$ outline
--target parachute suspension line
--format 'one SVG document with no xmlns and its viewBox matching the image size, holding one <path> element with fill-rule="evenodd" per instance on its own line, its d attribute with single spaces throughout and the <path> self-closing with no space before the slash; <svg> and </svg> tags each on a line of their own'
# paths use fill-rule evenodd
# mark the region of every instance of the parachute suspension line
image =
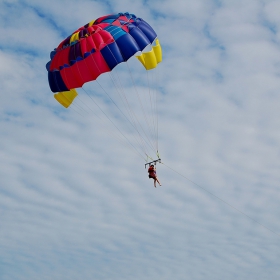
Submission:
<svg viewBox="0 0 280 280">
<path fill-rule="evenodd" d="M 158 114 L 157 105 L 158 107 L 157 101 L 158 103 L 157 98 L 157 90 L 155 87 L 153 90 L 154 103 L 155 113 L 154 112 L 155 118 L 155 136 L 156 142 L 157 154 L 158 152 Z M 156 69 L 154 69 L 155 71 L 151 72 L 152 78 L 153 79 L 154 79 Z M 155 84 L 157 85 L 156 81 L 154 81 L 154 85 Z"/>
<path fill-rule="evenodd" d="M 104 113 L 108 120 L 109 118 L 110 122 L 112 122 L 115 127 L 120 131 L 117 127 L 110 119 L 100 107 L 88 93 L 84 88 L 83 89 L 86 93 L 100 110 Z M 91 57 L 92 60 L 100 73 L 101 75 L 102 73 L 100 69 L 95 60 Z M 82 75 L 79 67 L 79 64 L 77 63 L 79 73 L 81 74 L 79 75 Z M 109 96 L 107 92 L 105 91 L 103 87 L 101 87 L 108 96 Z M 96 78 L 96 82 L 100 85 L 98 86 L 101 86 L 99 82 L 98 82 Z M 129 141 L 130 145 L 131 145 L 136 149 L 130 142 Z M 121 134 L 128 140 L 123 134 L 122 132 Z M 76 49 L 74 49 L 74 54 L 76 51 Z M 145 149 L 144 152 L 145 154 Z M 138 151 L 137 152 L 140 154 Z"/>
<path fill-rule="evenodd" d="M 119 133 L 120 134 L 118 134 L 112 130 L 107 129 L 111 135 L 120 142 L 130 148 L 133 148 L 132 151 L 142 158 L 145 159 L 142 155 L 136 148 L 136 147 L 131 144 L 130 142 L 121 132 L 116 126 L 104 112 L 87 92 L 82 88 L 87 94 L 88 96 L 99 109 L 107 118 L 117 129 Z M 99 116 L 95 111 L 91 109 L 91 110 L 99 120 L 100 120 L 104 123 L 106 123 L 105 119 Z M 73 103 L 71 104 L 71 108 L 77 113 L 81 116 L 85 118 L 85 115 L 83 115 L 76 111 L 72 106 L 72 105 L 76 105 Z M 86 112 L 87 114 L 89 113 L 87 112 Z M 82 109 L 84 110 L 83 107 Z"/>
<path fill-rule="evenodd" d="M 156 102 L 157 102 L 156 98 L 154 98 L 154 94 L 151 85 L 152 84 L 154 83 L 150 83 L 149 72 L 148 70 L 147 72 L 147 77 L 149 92 L 150 102 L 152 115 L 153 117 L 153 123 L 154 135 L 155 145 L 158 152 L 158 143 L 157 130 L 158 132 L 157 123 L 157 117 Z M 154 102 L 153 98 L 154 99 L 156 100 Z M 156 95 L 156 92 L 155 93 Z"/>
<path fill-rule="evenodd" d="M 140 141 L 141 142 L 142 140 L 142 151 L 145 153 L 143 154 L 147 153 L 145 151 L 145 146 L 138 130 L 137 130 L 137 126 L 136 129 L 133 124 L 132 123 L 123 112 L 115 102 L 110 96 L 101 84 L 96 80 L 97 83 L 101 88 L 104 92 L 109 98 L 118 109 L 123 115 L 127 120 L 137 131 L 138 132 L 140 139 L 139 137 Z M 141 143 L 140 143 L 138 142 L 139 140 L 134 136 L 136 135 L 132 134 L 135 138 L 136 142 L 141 146 Z"/>
<path fill-rule="evenodd" d="M 156 119 L 157 135 L 157 152 L 158 150 L 158 139 L 159 135 L 158 124 L 159 120 L 158 119 L 158 92 L 156 89 L 155 94 L 156 103 L 155 101 L 156 108 Z M 156 68 L 154 72 L 156 81 L 156 84 L 159 85 L 158 69 Z"/>
<path fill-rule="evenodd" d="M 99 118 L 100 118 L 92 108 L 91 108 L 84 102 L 83 102 L 82 98 L 81 100 L 78 94 L 77 99 L 78 100 L 92 112 Z"/>
<path fill-rule="evenodd" d="M 155 135 L 157 151 L 157 157 L 160 158 L 159 153 L 158 141 L 159 135 L 159 131 L 158 108 L 158 90 L 155 88 L 154 87 L 152 96 L 154 99 L 153 103 L 154 105 L 155 126 Z M 152 70 L 154 71 L 151 71 L 151 80 L 153 81 L 152 84 L 154 84 L 159 85 L 158 72 L 158 67 L 157 67 Z"/>
<path fill-rule="evenodd" d="M 147 132 L 143 127 L 137 117 L 132 110 L 133 115 L 134 115 L 137 122 L 139 126 L 144 134 L 143 139 L 147 139 L 146 140 L 146 142 L 149 143 L 149 146 L 153 152 L 155 148 L 155 147 L 151 140 L 151 136 L 150 138 L 149 134 L 152 135 L 151 131 L 149 131 L 150 127 L 150 126 L 149 122 L 147 125 L 148 131 L 148 135 Z M 136 88 L 135 83 L 134 86 L 134 90 L 138 98 L 139 103 L 140 103 L 142 111 L 144 115 L 146 122 L 147 124 L 147 119 L 144 108 L 143 107 L 140 97 Z M 124 91 L 124 94 L 126 101 L 127 99 L 127 98 Z M 130 72 L 130 75 L 132 78 L 131 74 Z M 125 64 L 128 65 L 128 63 Z M 144 137 L 145 135 L 145 138 Z"/>
<path fill-rule="evenodd" d="M 85 117 L 85 115 L 83 115 L 79 112 L 77 112 L 79 111 L 75 109 L 75 104 L 73 103 L 69 106 L 69 110 L 70 109 L 74 111 L 78 114 L 83 117 Z"/>
<path fill-rule="evenodd" d="M 81 110 L 87 113 L 88 115 L 88 112 L 83 108 L 80 105 L 76 104 L 78 99 L 76 99 L 76 103 L 72 103 L 68 108 L 74 111 L 82 117 L 85 118 L 86 116 L 82 114 L 78 111 L 79 109 L 81 112 Z M 111 130 L 108 131 L 116 138 L 116 139 L 124 144 L 125 144 L 130 148 L 132 147 L 128 145 L 128 141 L 124 141 L 124 139 L 119 136 L 119 135 L 115 133 Z M 96 117 L 105 123 L 105 120 L 96 114 L 96 112 L 89 107 L 87 106 L 95 115 Z M 135 150 L 133 150 L 135 153 L 144 159 L 146 159 L 141 155 L 143 154 L 139 153 L 135 148 Z M 82 100 L 78 100 L 81 102 L 86 105 Z M 76 110 L 75 108 L 78 108 L 78 110 Z M 87 95 L 91 98 L 88 94 Z M 136 152 L 134 151 L 136 150 Z"/>
<path fill-rule="evenodd" d="M 137 117 L 133 111 L 128 101 L 127 97 L 125 93 L 124 87 L 122 85 L 121 80 L 117 71 L 116 76 L 117 74 L 117 79 L 116 79 L 118 82 L 120 90 L 120 92 L 117 90 L 117 92 L 125 107 L 128 112 L 129 115 L 133 121 L 133 125 L 139 136 L 139 137 L 143 143 L 143 139 L 148 144 L 146 140 L 141 135 L 138 129 L 136 121 L 144 133 L 148 140 L 150 140 L 149 139 L 146 134 Z M 113 77 L 112 71 L 111 73 L 110 71 L 110 76 L 112 81 L 115 86 L 115 88 L 118 89 L 118 86 Z M 117 63 L 117 59 L 116 58 L 108 46 L 106 46 L 115 60 Z M 152 146 L 151 148 L 153 149 Z M 125 99 L 125 103 L 124 101 Z M 146 152 L 145 153 L 146 155 Z"/>
<path fill-rule="evenodd" d="M 123 144 L 128 146 L 130 149 L 131 147 L 128 142 L 129 141 L 124 141 L 124 140 L 120 135 L 116 133 L 111 130 L 108 129 L 108 130 L 113 137 Z M 69 108 L 70 108 L 76 112 L 78 114 L 84 118 L 85 118 L 85 116 L 81 114 L 71 106 L 75 105 L 76 104 L 72 103 Z M 102 118 L 99 116 L 93 111 L 95 115 L 99 120 L 103 121 L 104 124 L 105 122 L 104 118 Z M 143 158 L 142 154 L 137 151 L 136 150 L 136 153 L 134 149 L 131 150 L 137 154 L 137 155 L 142 157 Z"/>
<path fill-rule="evenodd" d="M 84 88 L 82 88 L 84 91 L 91 99 L 99 109 L 113 125 L 119 132 L 127 141 L 133 149 L 137 152 L 139 156 L 145 159 L 142 155 L 136 148 L 129 140 L 120 130 L 117 126 L 102 109 L 98 104 L 87 92 Z"/>
<path fill-rule="evenodd" d="M 142 146 L 143 144 L 142 148 L 144 151 L 144 153 L 146 153 L 145 150 L 145 145 L 143 143 L 143 136 L 142 138 L 138 130 L 137 129 L 137 125 L 136 128 L 135 128 L 139 135 L 140 142 L 141 140 L 142 142 Z M 95 60 L 91 57 L 92 61 L 93 62 L 100 73 L 101 75 L 102 73 L 101 71 Z M 108 47 L 109 46 L 105 46 L 109 49 L 115 60 L 116 61 L 117 61 L 114 55 Z M 104 91 L 107 95 L 108 96 L 109 96 L 107 92 L 103 89 Z M 117 88 L 115 85 L 115 89 L 117 90 Z M 98 82 L 99 86 L 101 86 L 100 83 L 99 84 Z M 135 137 L 134 133 L 133 136 Z M 81 74 L 80 70 L 79 71 Z M 96 81 L 97 83 L 97 78 Z M 111 74 L 111 72 L 109 73 Z M 109 76 L 111 77 L 111 75 Z"/>
<path fill-rule="evenodd" d="M 141 106 L 142 111 L 144 115 L 148 130 L 149 130 L 150 135 L 153 135 L 149 120 L 148 121 L 147 115 L 144 108 L 143 104 L 138 91 L 133 77 L 129 66 L 128 62 L 126 62 L 127 67 L 129 71 L 130 77 L 133 84 L 134 89 L 137 95 L 138 100 Z M 152 145 L 155 150 L 156 148 L 153 143 Z"/>
<path fill-rule="evenodd" d="M 158 158 L 159 158 L 158 151 L 159 150 L 158 143 L 159 132 L 158 123 L 158 92 L 157 88 L 152 88 L 152 94 L 151 98 L 153 99 L 152 101 L 154 112 L 155 131 L 155 137 L 156 141 L 157 153 Z M 157 67 L 152 70 L 154 71 L 149 71 L 151 74 L 151 76 L 148 75 L 148 77 L 149 81 L 151 80 L 153 81 L 149 83 L 159 85 L 158 75 L 158 67 Z M 150 77 L 152 78 L 149 79 L 149 76 Z"/>
<path fill-rule="evenodd" d="M 134 126 L 134 127 L 138 133 L 140 138 L 145 140 L 145 142 L 150 145 L 151 149 L 154 150 L 154 147 L 146 133 L 139 121 L 135 114 L 131 108 L 131 107 L 126 96 L 125 91 L 122 85 L 121 80 L 118 74 L 119 73 L 116 73 L 118 82 L 120 86 L 120 92 L 122 93 L 127 105 L 128 111 L 129 112 L 130 112 L 131 119 L 133 120 Z M 137 124 L 134 123 L 137 122 L 144 134 L 145 135 L 148 142 L 146 141 L 143 136 L 141 136 L 137 127 Z M 118 87 L 114 81 L 113 76 L 111 71 L 110 74 L 112 76 L 112 80 L 116 88 L 117 90 L 118 88 Z M 118 62 L 117 61 L 114 55 L 108 46 L 106 46 L 114 58 L 116 62 Z M 117 91 L 122 101 L 123 101 L 123 98 L 120 96 L 119 91 Z M 136 90 L 136 92 L 138 96 L 138 92 Z M 142 106 L 141 99 L 140 101 L 140 102 Z M 135 85 L 134 88 L 136 88 Z M 130 75 L 131 77 L 131 72 Z M 139 100 L 139 95 L 138 98 Z M 142 108 L 143 110 L 143 105 Z"/>
<path fill-rule="evenodd" d="M 127 62 L 126 63 L 127 67 L 129 71 L 130 75 L 133 85 L 134 88 L 138 98 L 139 102 L 141 106 L 142 111 L 144 115 L 146 123 L 147 123 L 147 126 L 150 131 L 149 133 L 152 135 L 152 129 L 151 131 L 149 120 L 148 122 L 147 116 L 145 111 L 139 94 L 136 86 L 135 82 L 131 73 L 131 71 Z M 155 152 L 156 148 L 150 141 L 149 139 L 149 141 L 153 147 Z"/>
<path fill-rule="evenodd" d="M 84 102 L 78 97 L 80 96 L 77 96 L 75 102 L 76 103 L 72 103 L 71 106 L 73 105 L 74 106 L 80 111 L 80 115 L 81 113 L 86 114 L 82 116 L 84 116 L 89 114 L 89 113 L 83 106 Z"/>
<path fill-rule="evenodd" d="M 171 170 L 175 173 L 176 173 L 182 177 L 186 179 L 194 185 L 198 187 L 214 197 L 219 200 L 225 204 L 238 212 L 244 216 L 258 224 L 267 230 L 273 233 L 279 237 L 280 237 L 280 234 L 265 226 L 256 220 L 245 213 L 221 198 L 209 191 L 203 187 L 199 185 L 182 174 L 168 166 L 162 162 L 160 163 L 162 164 Z"/>
<path fill-rule="evenodd" d="M 121 90 L 121 95 L 118 91 L 120 98 L 124 104 L 126 109 L 127 110 L 129 115 L 130 115 L 133 122 L 133 125 L 138 134 L 138 135 L 141 140 L 143 144 L 144 142 L 143 146 L 145 146 L 145 144 L 151 148 L 153 151 L 153 146 L 152 146 L 146 133 L 134 112 L 133 111 L 130 105 L 121 82 L 119 77 L 118 73 L 116 73 Z M 139 126 L 146 137 L 146 139 L 141 135 L 139 130 L 138 127 Z M 113 75 L 112 78 L 113 80 Z M 125 99 L 125 103 L 124 101 Z"/>
<path fill-rule="evenodd" d="M 149 77 L 148 71 L 146 71 L 147 77 L 148 88 L 149 98 L 150 104 L 152 115 L 153 117 L 154 115 L 153 104 L 151 94 L 151 89 Z M 151 118 L 151 119 L 153 131 L 153 136 L 154 140 L 156 140 L 155 137 L 155 126 L 154 117 Z"/>
<path fill-rule="evenodd" d="M 130 121 L 124 113 L 124 115 L 129 122 L 135 130 L 137 133 L 137 135 L 141 143 L 144 154 L 146 154 L 147 149 L 149 145 L 149 144 L 141 134 L 137 125 L 137 121 L 139 124 L 139 122 L 130 105 L 128 101 L 123 88 L 122 87 L 120 92 L 119 93 L 118 89 L 117 92 L 124 106 L 127 111 L 127 113 L 131 120 Z M 116 80 L 115 82 L 114 78 L 110 72 L 110 77 L 116 88 L 117 90 L 118 88 L 117 84 L 116 86 Z"/>
</svg>

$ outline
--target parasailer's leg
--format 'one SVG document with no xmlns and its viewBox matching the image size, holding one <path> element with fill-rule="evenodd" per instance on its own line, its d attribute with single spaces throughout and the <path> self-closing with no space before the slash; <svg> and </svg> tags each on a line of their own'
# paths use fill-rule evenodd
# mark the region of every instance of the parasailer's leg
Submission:
<svg viewBox="0 0 280 280">
<path fill-rule="evenodd" d="M 156 179 L 159 185 L 161 186 L 161 184 L 159 180 L 157 179 L 159 178 Z"/>
<path fill-rule="evenodd" d="M 161 187 L 161 184 L 157 177 L 155 177 L 154 180 L 154 187 L 156 187 L 156 182 L 158 182 L 158 183 Z"/>
</svg>

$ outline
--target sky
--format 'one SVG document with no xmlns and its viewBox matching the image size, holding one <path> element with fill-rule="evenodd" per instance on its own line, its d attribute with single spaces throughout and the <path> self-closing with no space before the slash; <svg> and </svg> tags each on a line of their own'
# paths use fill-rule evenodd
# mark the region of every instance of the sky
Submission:
<svg viewBox="0 0 280 280">
<path fill-rule="evenodd" d="M 280 211 L 279 207 L 280 129 L 280 2 L 271 0 L 195 0 L 120 0 L 116 1 L 64 0 L 0 0 L 0 89 L 0 279 L 107 279 L 147 279 L 235 280 L 248 279 L 275 280 L 280 278 Z M 48 83 L 46 64 L 50 59 L 50 53 L 65 38 L 79 27 L 103 15 L 128 11 L 148 22 L 155 30 L 162 46 L 163 60 L 151 75 L 152 85 L 145 78 L 146 73 L 135 57 L 115 68 L 114 77 L 120 77 L 125 90 L 134 94 L 131 101 L 135 113 L 142 121 L 144 117 L 134 91 L 144 96 L 150 89 L 157 94 L 158 144 L 162 164 L 157 164 L 157 174 L 163 186 L 154 188 L 153 181 L 148 179 L 145 157 L 135 137 L 137 131 L 132 131 L 115 105 L 102 91 L 102 87 L 118 102 L 115 90 L 110 84 L 108 72 L 79 91 L 79 100 L 66 110 L 54 99 Z M 149 120 L 152 112 L 147 114 Z"/>
</svg>

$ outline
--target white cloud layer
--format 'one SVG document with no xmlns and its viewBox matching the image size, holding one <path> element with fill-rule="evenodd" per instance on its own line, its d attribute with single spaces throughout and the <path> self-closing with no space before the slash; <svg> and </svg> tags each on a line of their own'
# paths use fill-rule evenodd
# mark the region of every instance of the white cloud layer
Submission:
<svg viewBox="0 0 280 280">
<path fill-rule="evenodd" d="M 280 113 L 280 37 L 279 2 L 267 0 L 231 1 L 158 1 L 85 1 L 67 1 L 3 0 L 0 4 L 0 88 L 0 279 L 193 279 L 235 279 L 275 280 L 280 278 L 279 222 Z M 149 22 L 157 32 L 163 48 L 163 61 L 157 69 L 157 84 L 152 88 L 158 92 L 159 149 L 164 165 L 157 165 L 158 174 L 163 186 L 155 189 L 147 174 L 136 134 L 114 105 L 96 84 L 84 86 L 86 90 L 115 123 L 127 139 L 122 136 L 82 90 L 76 106 L 65 111 L 54 99 L 48 85 L 46 67 L 50 52 L 68 35 L 91 20 L 106 14 L 127 11 L 133 13 Z M 147 92 L 146 76 L 139 73 L 140 66 L 131 59 L 128 63 L 135 78 L 136 85 L 142 96 Z M 134 90 L 125 65 L 119 67 L 113 77 L 119 76 L 128 92 Z M 108 76 L 97 79 L 112 97 L 118 100 Z M 135 98 L 135 115 L 144 118 Z M 127 140 L 137 148 L 137 153 Z"/>
</svg>

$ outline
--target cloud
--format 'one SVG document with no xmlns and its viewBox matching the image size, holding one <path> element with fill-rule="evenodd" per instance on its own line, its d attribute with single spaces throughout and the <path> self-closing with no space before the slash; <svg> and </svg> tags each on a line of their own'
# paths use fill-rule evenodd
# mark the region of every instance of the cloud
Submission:
<svg viewBox="0 0 280 280">
<path fill-rule="evenodd" d="M 1 23 L 0 63 L 0 217 L 0 279 L 197 279 L 268 279 L 279 279 L 278 219 L 279 145 L 279 22 L 277 18 L 277 1 L 208 1 L 104 1 L 5 1 L 0 3 Z M 103 90 L 101 85 L 126 113 L 124 106 L 109 76 L 100 77 L 97 84 L 84 86 L 86 91 L 80 90 L 78 100 L 72 108 L 65 110 L 55 101 L 49 88 L 45 66 L 49 59 L 49 53 L 66 37 L 85 23 L 104 14 L 128 11 L 148 21 L 156 30 L 163 48 L 163 60 L 154 75 L 148 77 L 157 81 L 155 88 L 158 92 L 159 149 L 163 164 L 156 167 L 163 186 L 155 189 L 147 176 L 143 152 L 136 132 Z M 150 101 L 147 77 L 135 60 L 128 63 L 144 105 Z M 121 79 L 127 97 L 136 90 L 125 63 L 114 72 L 113 79 Z M 136 94 L 132 104 L 141 124 L 146 128 L 144 117 Z M 123 136 L 99 109 L 94 100 L 127 138 Z M 147 109 L 147 117 L 151 117 L 151 112 Z"/>
</svg>

